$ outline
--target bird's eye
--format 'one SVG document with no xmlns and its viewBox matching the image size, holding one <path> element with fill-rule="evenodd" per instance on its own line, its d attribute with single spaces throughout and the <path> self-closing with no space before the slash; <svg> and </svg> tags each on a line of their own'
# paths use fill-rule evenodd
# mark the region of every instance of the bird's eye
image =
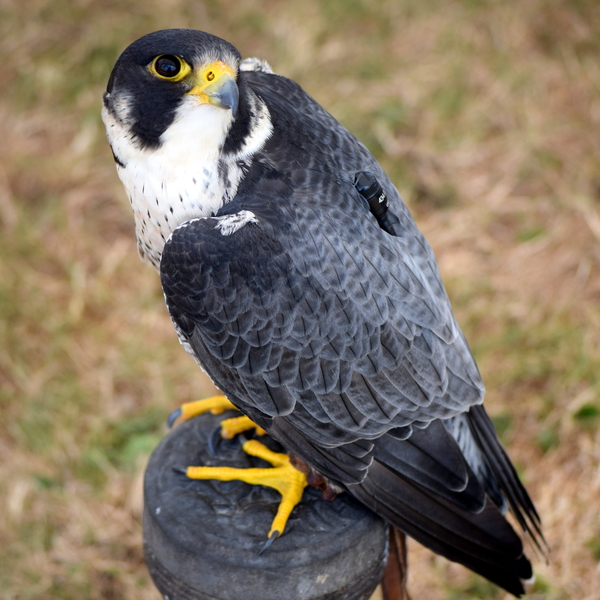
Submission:
<svg viewBox="0 0 600 600">
<path fill-rule="evenodd" d="M 192 67 L 182 58 L 178 56 L 165 54 L 157 56 L 148 66 L 149 73 L 160 79 L 168 80 L 172 82 L 179 82 L 187 78 L 192 73 Z"/>
<path fill-rule="evenodd" d="M 164 55 L 155 59 L 154 64 L 154 69 L 159 76 L 166 78 L 174 78 L 181 72 L 181 61 L 178 57 L 170 55 Z"/>
</svg>

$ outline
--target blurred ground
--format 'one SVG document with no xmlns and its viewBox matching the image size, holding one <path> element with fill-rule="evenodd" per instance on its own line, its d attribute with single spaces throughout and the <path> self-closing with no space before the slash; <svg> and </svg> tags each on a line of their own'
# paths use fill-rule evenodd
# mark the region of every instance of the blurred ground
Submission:
<svg viewBox="0 0 600 600">
<path fill-rule="evenodd" d="M 550 600 L 598 600 L 600 583 L 600 4 L 595 0 L 304 0 L 300 3 L 269 0 L 118 0 L 0 0 L 1 94 L 0 107 L 0 459 L 0 599 L 158 599 L 143 565 L 140 522 L 141 478 L 146 457 L 164 433 L 164 418 L 177 403 L 210 394 L 211 387 L 179 346 L 165 310 L 157 276 L 138 261 L 128 203 L 118 181 L 99 117 L 101 95 L 115 58 L 132 40 L 154 29 L 178 26 L 204 29 L 232 41 L 244 55 L 265 57 L 278 72 L 294 78 L 371 148 L 389 172 L 436 251 L 455 310 L 476 355 L 488 389 L 487 406 L 540 511 L 552 551 L 549 564 L 537 563 L 538 580 L 529 597 Z M 507 594 L 412 543 L 410 588 L 414 600 L 505 598 Z"/>
</svg>

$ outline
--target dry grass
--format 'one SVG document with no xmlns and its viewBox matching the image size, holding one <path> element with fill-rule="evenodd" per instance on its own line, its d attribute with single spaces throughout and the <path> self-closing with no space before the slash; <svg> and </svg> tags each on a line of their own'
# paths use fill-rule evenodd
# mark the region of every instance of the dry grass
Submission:
<svg viewBox="0 0 600 600">
<path fill-rule="evenodd" d="M 145 458 L 163 433 L 163 417 L 176 403 L 207 394 L 211 388 L 178 346 L 163 304 L 156 275 L 138 262 L 127 203 L 116 177 L 98 116 L 100 95 L 117 54 L 133 39 L 153 29 L 176 26 L 199 27 L 231 40 L 244 54 L 266 57 L 278 71 L 294 78 L 370 146 L 395 180 L 436 251 L 457 314 L 478 359 L 488 390 L 487 405 L 541 512 L 552 551 L 549 565 L 539 564 L 531 598 L 553 600 L 594 600 L 600 587 L 600 7 L 596 0 L 449 1 L 435 0 L 305 0 L 301 3 L 251 0 L 177 1 L 1 0 L 0 25 L 3 67 L 0 128 L 0 401 L 3 417 L 0 427 L 0 599 L 157 599 L 143 565 L 140 536 L 140 480 Z M 500 590 L 412 544 L 410 588 L 415 599 L 506 598 Z"/>
</svg>

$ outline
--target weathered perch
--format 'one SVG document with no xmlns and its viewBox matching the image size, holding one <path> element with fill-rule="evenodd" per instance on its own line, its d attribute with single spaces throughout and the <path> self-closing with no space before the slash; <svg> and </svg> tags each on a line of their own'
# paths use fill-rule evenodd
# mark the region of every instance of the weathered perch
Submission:
<svg viewBox="0 0 600 600">
<path fill-rule="evenodd" d="M 162 594 L 172 600 L 368 600 L 381 579 L 388 552 L 388 525 L 345 493 L 340 495 L 332 502 L 323 502 L 317 489 L 307 489 L 301 503 L 295 508 L 284 534 L 264 553 L 259 555 L 279 501 L 278 492 L 262 486 L 251 486 L 238 481 L 227 482 L 190 480 L 172 468 L 193 465 L 224 465 L 241 468 L 265 466 L 263 462 L 245 454 L 237 440 L 220 442 L 215 457 L 208 449 L 207 439 L 224 416 L 203 415 L 179 426 L 164 439 L 152 455 L 145 475 L 144 545 L 146 562 L 155 584 Z M 267 444 L 278 450 L 271 439 Z"/>
</svg>

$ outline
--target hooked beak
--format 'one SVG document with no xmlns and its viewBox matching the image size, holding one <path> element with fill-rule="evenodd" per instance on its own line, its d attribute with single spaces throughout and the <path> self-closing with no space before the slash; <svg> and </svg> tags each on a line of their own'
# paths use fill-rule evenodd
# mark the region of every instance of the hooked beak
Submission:
<svg viewBox="0 0 600 600">
<path fill-rule="evenodd" d="M 216 72 L 215 78 L 208 83 L 204 77 L 204 72 L 201 77 L 202 80 L 191 89 L 187 94 L 196 96 L 201 104 L 210 104 L 225 109 L 230 109 L 235 118 L 239 102 L 239 90 L 234 77 L 230 69 L 221 67 L 220 69 L 214 69 L 213 72 Z"/>
</svg>

